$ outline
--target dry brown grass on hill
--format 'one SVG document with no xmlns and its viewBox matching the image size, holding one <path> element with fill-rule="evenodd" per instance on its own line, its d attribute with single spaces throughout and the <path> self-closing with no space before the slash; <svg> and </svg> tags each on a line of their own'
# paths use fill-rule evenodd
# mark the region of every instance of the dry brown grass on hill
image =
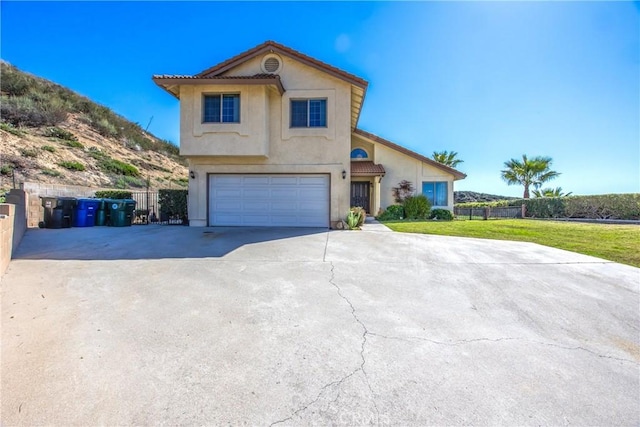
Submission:
<svg viewBox="0 0 640 427">
<path fill-rule="evenodd" d="M 185 188 L 187 183 L 187 168 L 169 155 L 149 150 L 136 149 L 118 139 L 104 137 L 83 121 L 80 114 L 69 114 L 66 120 L 55 127 L 25 128 L 16 129 L 4 123 L 0 131 L 1 144 L 0 161 L 0 188 L 5 189 L 11 187 L 13 180 L 10 172 L 14 171 L 16 182 L 24 181 L 80 185 L 100 187 L 133 188 L 145 188 L 147 178 L 152 188 Z M 144 135 L 152 140 L 154 136 Z"/>
</svg>

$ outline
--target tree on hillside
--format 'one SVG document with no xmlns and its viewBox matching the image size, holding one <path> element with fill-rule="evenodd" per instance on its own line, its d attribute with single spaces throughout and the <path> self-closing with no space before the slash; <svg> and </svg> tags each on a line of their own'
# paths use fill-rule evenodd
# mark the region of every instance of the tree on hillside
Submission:
<svg viewBox="0 0 640 427">
<path fill-rule="evenodd" d="M 555 189 L 551 188 L 545 188 L 540 190 L 536 189 L 535 188 L 532 192 L 535 197 L 564 197 L 568 196 L 572 194 L 572 192 L 564 193 L 563 194 L 562 187 L 556 187 Z"/>
<path fill-rule="evenodd" d="M 432 155 L 432 159 L 441 164 L 454 168 L 459 164 L 465 162 L 462 160 L 457 158 L 458 153 L 454 151 L 449 152 L 445 150 L 440 152 L 434 151 Z"/>
<path fill-rule="evenodd" d="M 530 196 L 529 190 L 532 185 L 536 190 L 544 183 L 557 177 L 561 174 L 550 169 L 552 158 L 544 156 L 539 156 L 528 159 L 526 155 L 522 155 L 522 160 L 512 159 L 504 163 L 505 169 L 501 171 L 501 178 L 506 181 L 508 185 L 524 185 L 524 193 L 523 198 L 528 199 Z"/>
</svg>

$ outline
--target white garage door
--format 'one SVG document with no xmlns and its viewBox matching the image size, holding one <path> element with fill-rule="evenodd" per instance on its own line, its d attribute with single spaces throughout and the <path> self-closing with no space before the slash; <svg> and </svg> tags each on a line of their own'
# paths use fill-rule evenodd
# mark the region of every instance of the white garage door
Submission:
<svg viewBox="0 0 640 427">
<path fill-rule="evenodd" d="M 209 226 L 277 226 L 300 227 L 329 227 L 329 175 L 249 175 L 221 174 L 209 176 Z"/>
</svg>

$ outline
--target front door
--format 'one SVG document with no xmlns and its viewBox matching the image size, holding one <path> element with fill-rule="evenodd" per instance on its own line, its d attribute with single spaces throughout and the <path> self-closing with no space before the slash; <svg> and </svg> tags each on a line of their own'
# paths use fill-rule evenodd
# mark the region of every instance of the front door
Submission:
<svg viewBox="0 0 640 427">
<path fill-rule="evenodd" d="M 351 207 L 360 207 L 364 208 L 367 213 L 370 213 L 370 182 L 351 182 Z"/>
</svg>

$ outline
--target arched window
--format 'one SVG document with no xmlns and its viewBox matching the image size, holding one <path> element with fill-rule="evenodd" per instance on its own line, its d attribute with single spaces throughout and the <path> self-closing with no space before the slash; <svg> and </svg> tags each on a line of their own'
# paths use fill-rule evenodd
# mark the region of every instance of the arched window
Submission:
<svg viewBox="0 0 640 427">
<path fill-rule="evenodd" d="M 351 151 L 351 156 L 350 154 L 351 159 L 365 159 L 369 158 L 367 153 L 364 149 L 360 148 L 356 148 Z"/>
</svg>

